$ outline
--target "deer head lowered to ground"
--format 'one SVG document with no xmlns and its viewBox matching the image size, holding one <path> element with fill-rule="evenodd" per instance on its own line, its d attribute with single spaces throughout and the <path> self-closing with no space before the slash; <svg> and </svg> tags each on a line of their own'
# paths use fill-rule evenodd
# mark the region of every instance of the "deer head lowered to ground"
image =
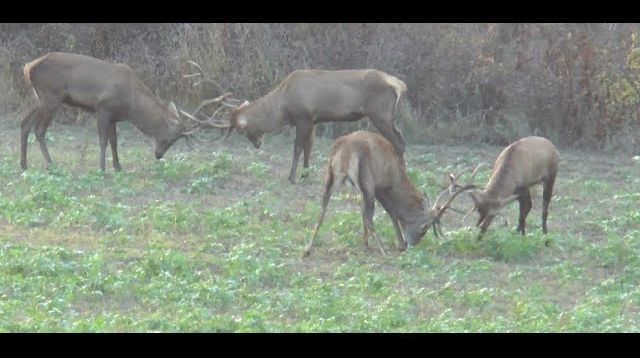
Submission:
<svg viewBox="0 0 640 358">
<path fill-rule="evenodd" d="M 419 192 L 406 173 L 405 165 L 397 155 L 392 144 L 379 134 L 365 131 L 357 131 L 337 139 L 334 143 L 325 172 L 322 207 L 313 235 L 306 248 L 303 255 L 309 255 L 316 237 L 324 219 L 328 203 L 331 197 L 335 184 L 342 184 L 349 182 L 360 189 L 362 196 L 362 211 L 364 227 L 363 244 L 368 247 L 368 238 L 371 234 L 377 242 L 382 252 L 386 254 L 374 230 L 373 219 L 375 200 L 377 199 L 390 216 L 395 229 L 398 248 L 403 252 L 408 246 L 415 246 L 432 226 L 437 238 L 440 231 L 441 235 L 440 219 L 456 196 L 474 187 L 470 185 L 457 188 L 446 203 L 440 205 L 440 200 L 448 192 L 448 188 L 441 192 L 431 207 L 428 197 Z"/>
<path fill-rule="evenodd" d="M 481 190 L 476 188 L 468 192 L 474 202 L 474 206 L 468 214 L 477 211 L 480 215 L 476 225 L 481 229 L 477 239 L 481 238 L 493 219 L 504 206 L 517 199 L 520 207 L 519 223 L 517 229 L 521 234 L 525 235 L 526 218 L 532 206 L 530 191 L 531 186 L 541 183 L 543 187 L 542 232 L 547 233 L 547 221 L 548 209 L 559 164 L 559 153 L 553 144 L 546 138 L 535 136 L 523 138 L 513 143 L 504 149 L 495 161 L 492 174 L 485 188 Z M 459 187 L 456 175 L 451 175 L 451 189 Z M 466 186 L 473 184 L 467 183 Z"/>
<path fill-rule="evenodd" d="M 296 133 L 292 164 L 289 177 L 289 182 L 294 183 L 300 154 L 304 152 L 304 167 L 309 168 L 310 154 L 313 141 L 314 124 L 337 121 L 355 121 L 368 117 L 381 134 L 391 142 L 404 165 L 404 157 L 405 145 L 403 137 L 395 125 L 393 118 L 399 99 L 407 90 L 405 83 L 396 77 L 375 69 L 363 70 L 298 70 L 291 73 L 271 91 L 262 97 L 252 102 L 245 102 L 232 111 L 229 126 L 229 135 L 233 129 L 246 136 L 257 149 L 261 146 L 263 135 L 274 131 L 286 125 L 296 126 Z"/>
<path fill-rule="evenodd" d="M 129 120 L 143 133 L 155 138 L 155 158 L 160 159 L 171 146 L 180 138 L 189 137 L 200 124 L 182 119 L 177 108 L 173 102 L 165 103 L 151 92 L 126 64 L 114 63 L 83 55 L 70 53 L 52 52 L 26 64 L 23 71 L 26 82 L 30 85 L 38 101 L 38 105 L 21 121 L 20 162 L 22 168 L 27 170 L 27 142 L 30 131 L 35 127 L 35 134 L 47 166 L 52 162 L 45 141 L 46 131 L 58 107 L 62 104 L 78 107 L 97 113 L 97 121 L 100 146 L 100 169 L 105 171 L 105 156 L 107 141 L 111 146 L 113 166 L 116 171 L 122 170 L 117 153 L 116 122 Z"/>
</svg>

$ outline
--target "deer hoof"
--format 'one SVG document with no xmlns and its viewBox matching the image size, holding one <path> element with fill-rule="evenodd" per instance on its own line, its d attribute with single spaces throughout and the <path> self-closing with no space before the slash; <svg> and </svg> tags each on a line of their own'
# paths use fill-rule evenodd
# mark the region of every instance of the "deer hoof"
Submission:
<svg viewBox="0 0 640 358">
<path fill-rule="evenodd" d="M 301 255 L 302 258 L 308 257 L 310 254 L 310 250 L 304 250 Z"/>
</svg>

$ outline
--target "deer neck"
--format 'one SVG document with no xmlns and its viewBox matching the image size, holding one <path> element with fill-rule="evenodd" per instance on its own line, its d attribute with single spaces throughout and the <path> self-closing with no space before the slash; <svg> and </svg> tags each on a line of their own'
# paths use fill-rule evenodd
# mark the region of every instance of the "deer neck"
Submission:
<svg viewBox="0 0 640 358">
<path fill-rule="evenodd" d="M 516 189 L 516 186 L 507 166 L 502 166 L 497 169 L 495 173 L 490 179 L 484 191 L 488 196 L 495 198 L 499 198 L 506 197 L 514 193 Z"/>
<path fill-rule="evenodd" d="M 253 120 L 253 127 L 263 133 L 266 133 L 274 131 L 287 124 L 288 124 L 282 108 L 282 100 L 279 96 L 268 94 L 254 102 L 249 115 Z"/>
<path fill-rule="evenodd" d="M 136 100 L 132 102 L 129 119 L 141 132 L 148 136 L 155 137 L 173 125 L 169 120 L 170 115 L 165 105 L 156 97 L 150 94 L 142 92 L 138 92 Z"/>
<path fill-rule="evenodd" d="M 415 187 L 407 176 L 401 176 L 399 179 L 399 185 L 394 185 L 390 191 L 391 202 L 398 218 L 407 223 L 412 223 L 424 218 L 425 214 L 423 211 L 424 205 L 424 197 Z"/>
</svg>

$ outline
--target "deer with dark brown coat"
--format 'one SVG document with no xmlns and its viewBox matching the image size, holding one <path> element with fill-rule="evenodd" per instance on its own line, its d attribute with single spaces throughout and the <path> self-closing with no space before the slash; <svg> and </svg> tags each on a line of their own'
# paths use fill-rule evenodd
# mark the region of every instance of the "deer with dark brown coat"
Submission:
<svg viewBox="0 0 640 358">
<path fill-rule="evenodd" d="M 495 161 L 492 174 L 486 186 L 483 190 L 476 189 L 468 191 L 475 205 L 470 212 L 477 211 L 480 215 L 476 225 L 481 229 L 478 239 L 483 235 L 497 213 L 509 203 L 515 200 L 519 200 L 520 213 L 517 231 L 525 235 L 526 218 L 532 207 L 530 187 L 541 183 L 543 187 L 542 226 L 543 233 L 547 234 L 547 223 L 548 209 L 559 164 L 559 153 L 553 144 L 546 138 L 535 136 L 523 138 L 513 143 L 504 149 Z M 456 182 L 456 176 L 451 175 L 452 188 L 460 186 Z"/>
<path fill-rule="evenodd" d="M 440 204 L 440 199 L 448 192 L 447 188 L 439 194 L 432 207 L 426 194 L 420 193 L 407 175 L 405 167 L 390 141 L 378 134 L 365 131 L 357 131 L 338 138 L 334 143 L 325 172 L 321 211 L 312 237 L 302 255 L 309 255 L 325 216 L 328 204 L 336 184 L 343 185 L 348 182 L 359 189 L 362 195 L 362 212 L 364 231 L 362 239 L 364 246 L 368 248 L 368 237 L 373 236 L 383 254 L 386 254 L 374 230 L 373 218 L 376 198 L 389 215 L 394 226 L 398 249 L 404 251 L 408 246 L 415 246 L 432 226 L 436 238 L 441 232 L 440 219 L 456 196 L 475 186 L 469 185 L 458 188 L 445 204 Z"/>
<path fill-rule="evenodd" d="M 27 169 L 27 142 L 30 131 L 35 127 L 35 134 L 47 166 L 52 162 L 45 140 L 45 135 L 55 112 L 62 103 L 97 113 L 97 122 L 100 147 L 100 169 L 105 171 L 105 156 L 107 141 L 111 147 L 113 166 L 116 171 L 121 170 L 117 152 L 116 122 L 129 120 L 143 133 L 155 138 L 155 158 L 160 159 L 171 146 L 180 138 L 189 136 L 198 124 L 181 119 L 178 110 L 173 102 L 166 104 L 151 92 L 126 64 L 108 62 L 88 56 L 70 53 L 52 52 L 26 64 L 23 71 L 26 82 L 31 86 L 39 104 L 21 121 L 20 162 L 22 169 Z"/>
<path fill-rule="evenodd" d="M 300 155 L 304 153 L 304 168 L 308 168 L 313 140 L 314 125 L 325 122 L 357 121 L 365 117 L 369 118 L 381 134 L 391 142 L 404 165 L 405 142 L 394 122 L 394 115 L 399 99 L 407 90 L 405 83 L 396 77 L 375 69 L 362 70 L 297 70 L 291 73 L 266 95 L 252 102 L 245 102 L 232 111 L 228 135 L 234 129 L 247 137 L 256 148 L 260 148 L 264 133 L 273 132 L 287 124 L 296 127 L 296 134 L 289 180 L 294 183 Z"/>
</svg>

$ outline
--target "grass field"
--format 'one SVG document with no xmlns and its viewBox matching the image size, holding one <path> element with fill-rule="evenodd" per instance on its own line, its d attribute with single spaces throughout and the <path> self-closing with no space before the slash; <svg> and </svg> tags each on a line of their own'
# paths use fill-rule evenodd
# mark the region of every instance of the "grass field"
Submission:
<svg viewBox="0 0 640 358">
<path fill-rule="evenodd" d="M 144 332 L 148 331 L 215 332 L 601 332 L 640 331 L 640 162 L 610 154 L 589 154 L 560 148 L 561 162 L 549 214 L 549 235 L 541 234 L 541 187 L 533 191 L 533 206 L 524 238 L 515 232 L 518 210 L 515 202 L 505 211 L 507 222 L 496 219 L 481 242 L 475 240 L 474 215 L 463 224 L 455 212 L 444 219 L 448 240 L 438 241 L 430 230 L 419 245 L 402 254 L 395 249 L 393 226 L 380 205 L 376 205 L 375 227 L 390 257 L 383 257 L 373 243 L 368 251 L 361 246 L 362 223 L 358 193 L 348 188 L 334 194 L 314 252 L 306 259 L 300 257 L 319 214 L 322 176 L 331 141 L 319 138 L 315 143 L 308 177 L 294 186 L 287 182 L 294 138 L 284 135 L 267 137 L 260 151 L 236 133 L 227 141 L 209 142 L 217 133 L 205 133 L 191 151 L 181 140 L 160 161 L 154 160 L 151 142 L 126 123 L 120 127 L 119 144 L 122 173 L 112 171 L 109 152 L 106 175 L 98 171 L 98 142 L 95 126 L 51 125 L 47 138 L 55 165 L 47 172 L 33 134 L 29 146 L 29 170 L 23 173 L 19 165 L 19 124 L 13 117 L 0 123 L 0 332 Z M 488 164 L 477 176 L 484 185 L 490 174 L 490 165 L 503 148 L 487 146 L 439 146 L 409 145 L 406 153 L 410 176 L 433 200 L 447 173 L 482 161 Z M 472 205 L 463 195 L 457 205 L 467 209 Z"/>
</svg>

